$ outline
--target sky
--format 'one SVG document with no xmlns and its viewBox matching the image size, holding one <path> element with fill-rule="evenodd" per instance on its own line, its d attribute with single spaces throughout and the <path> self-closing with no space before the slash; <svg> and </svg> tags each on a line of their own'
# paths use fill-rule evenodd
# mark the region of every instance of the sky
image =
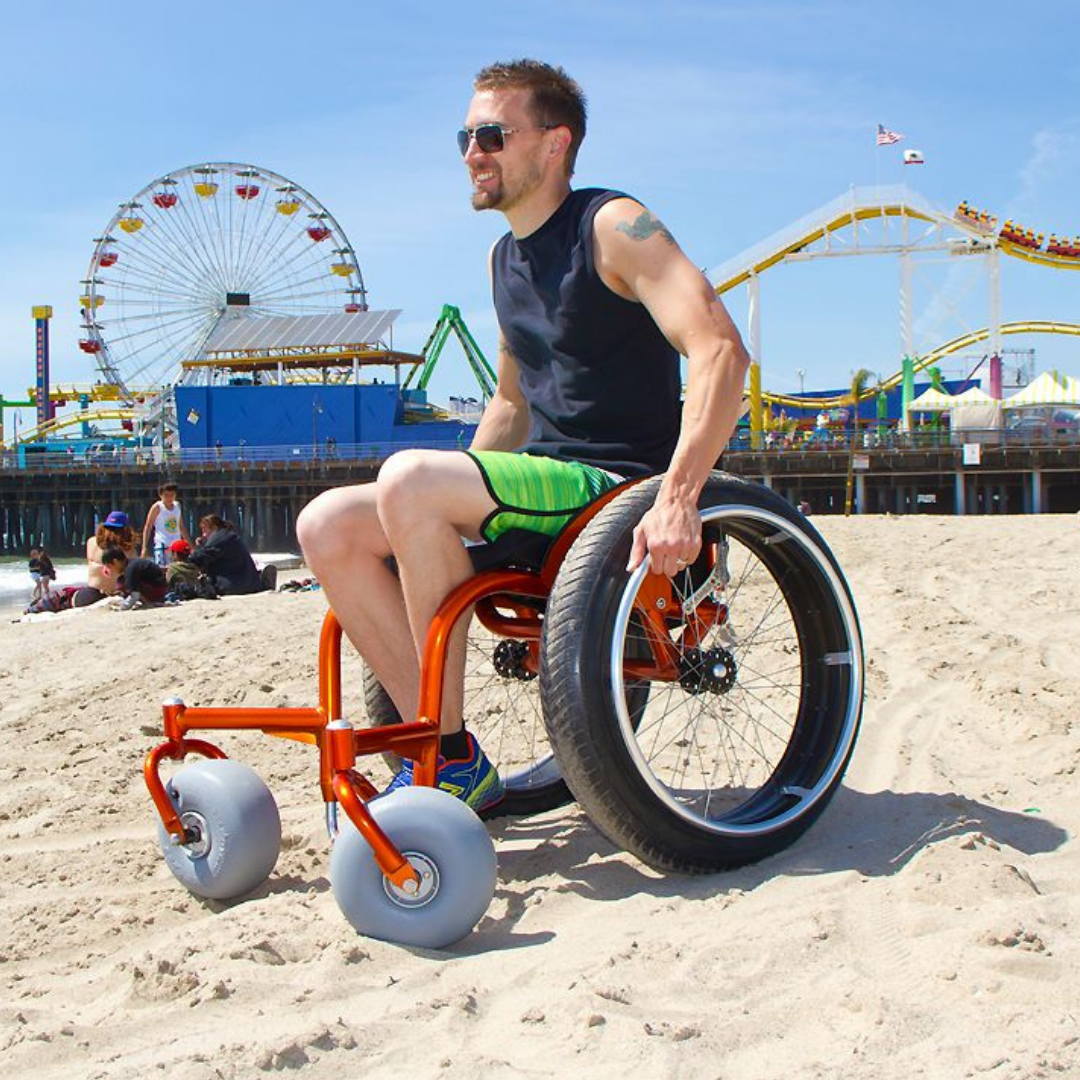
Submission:
<svg viewBox="0 0 1080 1080">
<path fill-rule="evenodd" d="M 92 358 L 79 350 L 78 300 L 94 244 L 120 204 L 168 172 L 211 160 L 249 163 L 289 178 L 311 192 L 335 217 L 357 253 L 372 308 L 402 308 L 393 336 L 397 349 L 420 351 L 444 303 L 457 305 L 488 358 L 495 358 L 496 331 L 487 276 L 487 251 L 506 227 L 501 214 L 474 212 L 454 135 L 464 119 L 475 71 L 491 61 L 528 55 L 561 65 L 583 85 L 589 101 L 589 133 L 579 156 L 575 186 L 609 186 L 631 193 L 661 218 L 697 266 L 716 267 L 857 184 L 907 183 L 932 204 L 951 210 L 961 199 L 1044 232 L 1080 236 L 1080 10 L 1071 0 L 1040 0 L 1023 8 L 993 0 L 877 5 L 810 0 L 565 2 L 470 6 L 402 0 L 397 3 L 136 4 L 102 0 L 92 7 L 59 0 L 43 6 L 0 0 L 0 120 L 5 186 L 0 248 L 0 395 L 22 399 L 34 378 L 33 305 L 51 303 L 53 382 L 89 383 L 97 376 Z M 846 386 L 860 366 L 887 377 L 898 368 L 902 351 L 899 260 L 883 256 L 782 265 L 761 278 L 761 356 L 764 388 L 786 392 Z M 987 275 L 971 259 L 918 261 L 913 275 L 916 348 L 923 351 L 989 322 Z M 1002 318 L 1080 321 L 1080 275 L 1002 260 Z M 1035 349 L 1036 367 L 1080 374 L 1080 338 L 1045 335 L 1007 338 L 1008 348 Z M 477 392 L 461 353 L 450 345 L 429 388 L 434 401 Z M 747 332 L 747 292 L 740 287 L 723 298 L 740 328 Z M 877 123 L 906 136 L 896 147 L 874 147 Z M 903 166 L 903 149 L 921 149 L 925 165 Z"/>
</svg>

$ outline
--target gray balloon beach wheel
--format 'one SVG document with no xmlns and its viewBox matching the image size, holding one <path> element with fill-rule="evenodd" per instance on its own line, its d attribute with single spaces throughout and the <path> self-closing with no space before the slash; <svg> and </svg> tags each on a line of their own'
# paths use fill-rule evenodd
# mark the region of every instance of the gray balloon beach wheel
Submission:
<svg viewBox="0 0 1080 1080">
<path fill-rule="evenodd" d="M 268 787 L 250 766 L 227 759 L 197 761 L 179 770 L 165 786 L 185 826 L 197 835 L 189 844 L 175 844 L 163 825 L 159 825 L 159 843 L 169 870 L 192 894 L 211 899 L 231 899 L 249 892 L 266 880 L 276 863 L 280 851 L 281 827 L 277 806 Z"/>
<path fill-rule="evenodd" d="M 374 819 L 422 877 L 418 891 L 412 896 L 394 886 L 380 871 L 372 850 L 345 816 L 331 854 L 331 881 L 335 899 L 348 921 L 359 934 L 400 944 L 435 949 L 445 948 L 467 935 L 487 910 L 495 891 L 497 862 L 493 843 L 482 822 L 467 806 L 449 794 L 435 789 L 412 787 L 375 800 L 368 806 Z"/>
</svg>

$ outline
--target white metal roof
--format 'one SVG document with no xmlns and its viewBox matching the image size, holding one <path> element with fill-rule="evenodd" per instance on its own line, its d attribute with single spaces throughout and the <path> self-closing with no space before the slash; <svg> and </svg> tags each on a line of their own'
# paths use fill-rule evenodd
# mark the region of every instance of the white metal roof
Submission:
<svg viewBox="0 0 1080 1080">
<path fill-rule="evenodd" d="M 259 351 L 288 348 L 375 345 L 382 341 L 402 310 L 394 310 L 300 316 L 282 316 L 227 315 L 220 320 L 203 347 L 206 354 L 240 351 Z"/>
</svg>

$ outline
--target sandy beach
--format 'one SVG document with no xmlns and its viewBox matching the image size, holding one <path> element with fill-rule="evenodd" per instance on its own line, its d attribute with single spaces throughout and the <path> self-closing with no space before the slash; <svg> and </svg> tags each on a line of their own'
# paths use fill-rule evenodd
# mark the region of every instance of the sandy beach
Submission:
<svg viewBox="0 0 1080 1080">
<path fill-rule="evenodd" d="M 314 704 L 316 635 L 326 606 L 322 593 L 276 593 L 129 613 L 98 608 L 0 625 L 0 1043 L 6 1076 L 54 1080 L 161 1076 L 181 1080 L 300 1074 L 312 1080 L 344 1076 L 551 1077 L 762 1080 L 1080 1076 L 1080 818 L 1075 775 L 1080 758 L 1080 518 L 814 518 L 847 572 L 861 616 L 869 667 L 863 729 L 844 787 L 812 831 L 790 850 L 753 867 L 710 877 L 661 876 L 605 842 L 576 807 L 490 825 L 500 864 L 496 898 L 474 934 L 448 952 L 413 950 L 358 937 L 341 916 L 329 887 L 329 850 L 311 748 L 266 736 L 222 736 L 220 745 L 261 772 L 281 807 L 284 841 L 279 865 L 265 886 L 236 903 L 203 902 L 187 894 L 167 871 L 157 848 L 155 815 L 141 775 L 143 755 L 160 739 L 160 699 L 176 693 L 190 704 Z M 347 712 L 362 720 L 357 661 L 345 670 Z M 369 771 L 379 783 L 390 775 L 379 761 Z"/>
</svg>

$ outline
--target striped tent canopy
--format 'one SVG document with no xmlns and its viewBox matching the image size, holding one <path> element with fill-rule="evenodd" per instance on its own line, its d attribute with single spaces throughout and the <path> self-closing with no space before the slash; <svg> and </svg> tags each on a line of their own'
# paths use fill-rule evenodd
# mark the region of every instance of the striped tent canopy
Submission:
<svg viewBox="0 0 1080 1080">
<path fill-rule="evenodd" d="M 979 387 L 973 385 L 962 393 L 953 398 L 953 405 L 959 406 L 966 405 L 987 405 L 996 403 L 995 399 L 988 394 Z"/>
<path fill-rule="evenodd" d="M 1060 375 L 1056 372 L 1044 372 L 1021 390 L 1002 402 L 1004 408 L 1017 408 L 1056 405 L 1080 405 L 1080 379 Z"/>
<path fill-rule="evenodd" d="M 911 402 L 910 410 L 916 412 L 938 412 L 950 409 L 956 403 L 956 398 L 931 386 Z"/>
</svg>

